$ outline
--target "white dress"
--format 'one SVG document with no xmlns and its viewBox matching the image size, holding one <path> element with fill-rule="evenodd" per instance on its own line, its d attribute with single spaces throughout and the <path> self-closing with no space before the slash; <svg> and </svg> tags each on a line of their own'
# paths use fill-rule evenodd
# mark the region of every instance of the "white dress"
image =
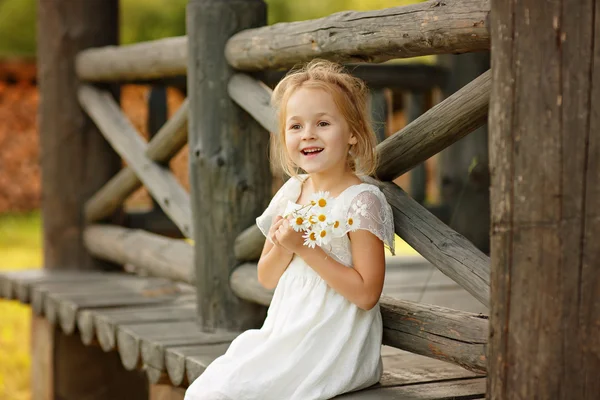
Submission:
<svg viewBox="0 0 600 400">
<path fill-rule="evenodd" d="M 382 338 L 382 323 L 379 304 L 367 311 L 361 309 L 336 292 L 309 266 L 299 256 L 295 255 L 279 281 L 262 328 L 249 330 L 241 334 L 233 341 L 225 354 L 215 360 L 188 388 L 184 400 L 306 400 L 329 399 L 343 393 L 368 387 L 378 382 L 382 373 L 381 350 Z M 379 237 L 393 252 L 394 232 L 391 209 L 381 191 L 374 185 L 362 183 L 348 188 L 336 198 L 333 213 L 354 218 L 354 229 L 367 229 Z M 287 181 L 277 193 L 266 210 L 257 220 L 258 226 L 266 236 L 274 216 L 282 214 L 288 205 L 296 203 L 301 190 L 301 182 L 307 175 L 301 175 Z M 334 239 L 325 251 L 342 264 L 352 267 L 349 238 L 346 234 L 342 238 Z"/>
</svg>

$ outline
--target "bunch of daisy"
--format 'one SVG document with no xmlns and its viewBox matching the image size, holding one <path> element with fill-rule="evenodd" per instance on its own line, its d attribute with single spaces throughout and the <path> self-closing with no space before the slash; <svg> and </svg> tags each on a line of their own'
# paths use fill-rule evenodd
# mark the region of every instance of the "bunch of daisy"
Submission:
<svg viewBox="0 0 600 400">
<path fill-rule="evenodd" d="M 297 232 L 303 232 L 304 244 L 312 249 L 317 245 L 322 247 L 329 244 L 332 239 L 337 237 L 341 237 L 347 229 L 353 230 L 354 219 L 350 218 L 344 221 L 334 217 L 332 211 L 335 200 L 329 196 L 329 192 L 318 192 L 312 195 L 307 205 L 300 205 L 289 202 L 283 217 L 290 220 L 292 228 Z"/>
</svg>

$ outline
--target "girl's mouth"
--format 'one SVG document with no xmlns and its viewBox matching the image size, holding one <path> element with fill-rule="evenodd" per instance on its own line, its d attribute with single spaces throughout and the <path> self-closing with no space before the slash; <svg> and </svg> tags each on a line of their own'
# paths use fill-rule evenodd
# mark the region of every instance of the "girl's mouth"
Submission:
<svg viewBox="0 0 600 400">
<path fill-rule="evenodd" d="M 308 148 L 301 150 L 301 153 L 306 156 L 315 156 L 324 150 L 322 149 L 324 148 L 315 147 L 311 147 L 313 148 Z"/>
</svg>

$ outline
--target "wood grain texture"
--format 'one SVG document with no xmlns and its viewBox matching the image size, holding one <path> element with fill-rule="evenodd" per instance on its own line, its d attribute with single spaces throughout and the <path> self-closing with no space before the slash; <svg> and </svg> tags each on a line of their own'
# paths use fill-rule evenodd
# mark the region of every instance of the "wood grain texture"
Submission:
<svg viewBox="0 0 600 400">
<path fill-rule="evenodd" d="M 75 71 L 80 80 L 95 81 L 124 81 L 145 80 L 172 76 L 185 75 L 187 67 L 187 37 L 173 37 L 122 46 L 106 46 L 95 49 L 90 49 L 80 52 L 76 57 Z"/>
<path fill-rule="evenodd" d="M 136 190 L 143 185 L 131 167 L 125 166 L 86 202 L 84 210 L 86 221 L 91 222 L 100 220 L 109 216 Z M 168 162 L 187 142 L 188 99 L 186 99 L 171 118 L 163 125 L 147 144 L 146 154 L 150 159 L 159 163 Z"/>
<path fill-rule="evenodd" d="M 364 12 L 344 11 L 321 19 L 279 24 L 243 31 L 232 37 L 227 43 L 225 54 L 230 65 L 239 70 L 258 70 L 288 67 L 317 58 L 331 59 L 340 62 L 381 62 L 389 59 L 448 53 L 459 53 L 489 49 L 490 39 L 488 28 L 489 1 L 483 0 L 447 1 L 430 1 L 411 5 Z"/>
<path fill-rule="evenodd" d="M 136 131 L 132 124 L 123 114 L 117 103 L 105 92 L 91 86 L 83 85 L 78 92 L 80 103 L 99 128 L 102 133 L 115 149 L 134 171 L 163 210 L 173 221 L 187 238 L 192 238 L 191 213 L 189 195 L 178 182 L 170 170 L 156 163 L 146 155 L 147 145 Z"/>
<path fill-rule="evenodd" d="M 379 155 L 379 162 L 376 172 L 378 179 L 385 181 L 391 181 L 464 137 L 487 121 L 491 84 L 491 74 L 488 70 L 458 91 L 430 109 L 404 128 L 380 143 L 377 147 Z"/>
<path fill-rule="evenodd" d="M 195 264 L 198 294 L 198 313 L 204 329 L 228 328 L 234 330 L 260 326 L 264 317 L 264 309 L 258 305 L 244 302 L 235 296 L 229 287 L 229 274 L 237 262 L 231 249 L 236 237 L 264 211 L 271 196 L 271 173 L 267 155 L 269 137 L 252 117 L 235 105 L 228 93 L 228 83 L 234 71 L 228 65 L 223 52 L 227 40 L 235 33 L 241 30 L 264 25 L 266 21 L 266 7 L 263 1 L 232 0 L 225 2 L 214 0 L 191 0 L 187 7 L 187 27 L 189 40 L 188 89 L 190 104 L 189 146 L 190 156 L 190 178 L 195 238 Z"/>
<path fill-rule="evenodd" d="M 381 297 L 381 310 L 384 326 L 383 343 L 390 346 L 445 361 L 451 362 L 471 371 L 484 375 L 486 371 L 486 344 L 489 336 L 487 316 L 473 314 L 436 306 L 400 300 L 389 297 Z"/>
<path fill-rule="evenodd" d="M 600 391 L 600 323 L 600 272 L 598 240 L 593 238 L 600 232 L 599 196 L 600 172 L 600 132 L 598 128 L 600 61 L 600 46 L 597 39 L 600 31 L 600 14 L 597 2 L 561 0 L 539 8 L 531 1 L 491 2 L 494 12 L 492 62 L 493 77 L 490 110 L 490 152 L 492 171 L 492 299 L 489 378 L 490 398 L 514 398 L 593 399 Z"/>
<path fill-rule="evenodd" d="M 485 306 L 489 308 L 490 259 L 465 238 L 438 219 L 404 192 L 400 187 L 390 182 L 382 182 L 366 177 L 366 181 L 378 186 L 383 192 L 393 211 L 395 230 L 397 234 L 424 257 L 471 294 Z"/>
<path fill-rule="evenodd" d="M 58 0 L 50 2 L 40 2 L 38 10 L 37 39 L 37 56 L 38 86 L 40 93 L 39 117 L 41 176 L 41 212 L 43 221 L 44 263 L 45 268 L 70 269 L 93 269 L 101 266 L 98 261 L 94 261 L 84 248 L 81 233 L 84 226 L 83 209 L 85 201 L 117 173 L 121 165 L 119 158 L 80 107 L 77 99 L 78 79 L 75 73 L 75 56 L 85 48 L 118 44 L 118 0 L 109 0 L 102 2 L 80 2 L 73 0 Z"/>
<path fill-rule="evenodd" d="M 486 388 L 485 378 L 475 378 L 473 379 L 461 379 L 430 383 L 392 387 L 375 388 L 348 394 L 336 397 L 336 399 L 359 400 L 394 400 L 398 399 L 407 400 L 464 400 L 481 399 L 485 398 Z"/>
<path fill-rule="evenodd" d="M 167 278 L 171 280 L 193 284 L 195 283 L 195 272 L 193 266 L 193 247 L 184 240 L 172 239 L 159 235 L 139 230 L 133 230 L 117 226 L 101 225 L 89 225 L 84 232 L 84 242 L 89 252 L 98 258 L 108 260 L 121 265 L 129 264 L 135 266 L 137 270 L 151 276 Z"/>
</svg>

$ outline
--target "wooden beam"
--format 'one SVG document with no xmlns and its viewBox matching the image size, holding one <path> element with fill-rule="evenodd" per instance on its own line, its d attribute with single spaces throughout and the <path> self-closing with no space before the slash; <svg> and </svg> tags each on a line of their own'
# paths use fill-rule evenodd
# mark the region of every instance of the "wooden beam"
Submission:
<svg viewBox="0 0 600 400">
<path fill-rule="evenodd" d="M 426 356 L 454 363 L 477 373 L 484 373 L 486 367 L 485 346 L 488 335 L 488 324 L 487 317 L 445 308 L 399 300 L 384 296 L 380 302 L 383 319 L 384 331 L 383 335 L 385 344 Z M 233 271 L 230 281 L 232 289 L 239 297 L 265 305 L 269 305 L 272 298 L 273 292 L 262 287 L 258 281 L 256 264 L 247 263 L 240 266 Z"/>
<path fill-rule="evenodd" d="M 264 25 L 266 21 L 266 4 L 261 0 L 190 0 L 187 7 L 189 47 L 188 74 L 188 92 L 190 100 L 190 127 L 189 140 L 190 178 L 195 238 L 195 262 L 198 296 L 198 311 L 203 329 L 212 330 L 219 328 L 238 330 L 261 326 L 264 316 L 263 310 L 255 304 L 244 302 L 234 295 L 228 284 L 231 270 L 237 262 L 231 250 L 235 238 L 261 214 L 268 205 L 271 195 L 271 174 L 267 151 L 269 138 L 254 119 L 234 104 L 228 93 L 228 84 L 233 72 L 225 59 L 223 49 L 229 37 L 240 30 Z"/>
<path fill-rule="evenodd" d="M 245 30 L 232 37 L 227 43 L 225 54 L 230 65 L 239 70 L 256 70 L 285 68 L 317 58 L 331 59 L 340 62 L 381 62 L 389 59 L 448 53 L 460 53 L 490 49 L 490 41 L 488 16 L 490 8 L 489 0 L 441 1 L 436 0 L 411 5 L 364 12 L 345 11 L 324 18 L 300 22 L 282 23 L 260 28 Z"/>
<path fill-rule="evenodd" d="M 146 155 L 147 145 L 126 117 L 122 113 L 117 103 L 111 98 L 109 94 L 93 87 L 85 85 L 79 89 L 80 103 L 99 128 L 102 133 L 115 149 L 126 161 L 145 185 L 153 197 L 158 203 L 166 214 L 172 219 L 186 237 L 193 237 L 192 232 L 190 202 L 189 195 L 178 182 L 170 170 L 156 163 Z"/>
<path fill-rule="evenodd" d="M 493 0 L 492 97 L 490 104 L 489 134 L 491 177 L 491 220 L 492 296 L 489 378 L 489 399 L 529 398 L 596 399 L 600 390 L 600 235 L 600 35 L 600 3 L 591 0 L 575 1 L 564 0 L 548 3 L 530 19 L 528 12 L 536 5 L 531 1 L 511 1 Z"/>
<path fill-rule="evenodd" d="M 237 260 L 242 261 L 255 261 L 259 259 L 265 242 L 265 237 L 256 225 L 252 225 L 252 226 L 243 231 L 235 240 L 234 245 L 234 254 Z"/>
<path fill-rule="evenodd" d="M 381 182 L 366 177 L 366 181 L 377 186 L 381 189 L 392 209 L 394 218 L 395 232 L 413 248 L 434 265 L 466 290 L 487 307 L 489 307 L 490 289 L 490 258 L 483 253 L 464 237 L 446 225 L 409 196 L 398 186 L 391 182 Z"/>
<path fill-rule="evenodd" d="M 100 225 L 89 225 L 83 233 L 85 245 L 89 252 L 98 258 L 108 260 L 121 265 L 130 264 L 149 275 L 156 277 L 162 277 L 195 285 L 195 272 L 193 266 L 193 247 L 184 240 L 172 239 L 139 230 L 133 230 L 116 226 Z"/>
<path fill-rule="evenodd" d="M 131 167 L 125 167 L 87 201 L 85 205 L 85 217 L 88 222 L 98 221 L 109 216 L 136 190 L 143 185 Z M 169 161 L 187 142 L 187 127 L 189 104 L 187 98 L 174 114 L 148 143 L 146 150 L 146 156 L 152 160 L 161 163 Z"/>
<path fill-rule="evenodd" d="M 145 80 L 186 74 L 187 63 L 187 38 L 183 36 L 162 39 L 123 46 L 110 46 L 86 50 L 79 53 L 76 58 L 76 73 L 80 79 L 90 81 L 124 81 Z"/>
<path fill-rule="evenodd" d="M 379 154 L 379 163 L 376 173 L 377 178 L 384 181 L 393 180 L 462 138 L 487 122 L 491 83 L 491 74 L 489 70 L 446 99 L 430 109 L 414 121 L 398 132 L 388 138 L 376 147 Z"/>
</svg>

